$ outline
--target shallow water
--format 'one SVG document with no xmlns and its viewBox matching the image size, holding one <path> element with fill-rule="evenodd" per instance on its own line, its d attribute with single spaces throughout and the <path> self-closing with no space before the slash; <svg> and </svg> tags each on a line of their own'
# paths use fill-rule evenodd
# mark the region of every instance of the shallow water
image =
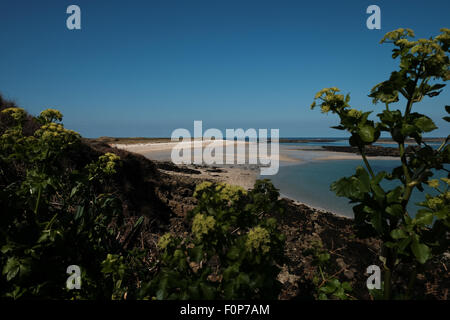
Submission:
<svg viewBox="0 0 450 320">
<path fill-rule="evenodd" d="M 307 204 L 314 207 L 324 209 L 331 212 L 349 217 L 353 217 L 352 205 L 349 204 L 346 198 L 337 197 L 330 189 L 330 185 L 341 177 L 353 175 L 356 167 L 363 164 L 362 160 L 325 160 L 323 161 L 309 161 L 299 164 L 280 167 L 278 174 L 270 177 L 275 186 L 280 189 L 280 193 L 284 196 Z M 400 160 L 372 160 L 371 165 L 375 172 L 384 171 L 389 171 L 400 164 Z M 415 189 L 412 195 L 411 201 L 408 210 L 413 217 L 419 207 L 413 204 L 425 200 L 424 194 Z M 386 190 L 394 188 L 399 183 L 394 181 L 384 181 L 381 186 Z M 444 172 L 441 171 L 433 178 L 445 176 Z M 425 187 L 425 191 L 432 193 L 431 188 Z"/>
<path fill-rule="evenodd" d="M 322 142 L 316 143 L 280 143 L 280 154 L 288 157 L 291 161 L 280 161 L 278 174 L 270 176 L 263 176 L 259 178 L 270 178 L 283 196 L 302 202 L 311 206 L 349 217 L 353 217 L 352 205 L 349 204 L 347 199 L 338 197 L 330 190 L 330 185 L 341 177 L 353 175 L 356 167 L 363 164 L 362 160 L 317 160 L 335 156 L 354 156 L 354 154 L 324 151 L 321 146 L 327 143 Z M 395 167 L 400 165 L 400 161 L 395 158 L 391 160 L 371 159 L 370 162 L 375 172 L 384 171 L 390 172 Z M 141 153 L 150 159 L 167 161 L 171 161 L 171 150 L 160 150 Z M 408 210 L 414 216 L 419 207 L 413 204 L 424 200 L 424 194 L 415 189 Z M 394 181 L 384 181 L 382 187 L 386 190 L 394 188 L 399 183 Z M 342 145 L 349 144 L 347 140 L 340 140 L 328 145 Z M 444 172 L 440 172 L 436 177 L 445 177 Z M 425 187 L 426 192 L 432 193 L 431 188 Z"/>
</svg>

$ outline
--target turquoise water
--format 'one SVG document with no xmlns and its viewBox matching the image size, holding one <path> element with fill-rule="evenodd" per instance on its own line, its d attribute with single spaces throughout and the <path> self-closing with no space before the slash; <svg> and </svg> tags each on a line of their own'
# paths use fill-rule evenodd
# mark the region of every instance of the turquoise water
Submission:
<svg viewBox="0 0 450 320">
<path fill-rule="evenodd" d="M 295 165 L 281 166 L 277 175 L 271 177 L 272 182 L 280 191 L 283 196 L 303 202 L 311 206 L 327 210 L 337 214 L 353 217 L 352 205 L 349 204 L 347 198 L 337 197 L 330 189 L 330 185 L 341 177 L 353 175 L 356 167 L 363 164 L 361 160 L 326 160 L 324 161 L 313 161 Z M 375 172 L 384 171 L 389 171 L 400 164 L 400 160 L 372 160 L 371 164 Z M 413 204 L 424 200 L 424 194 L 417 190 L 415 190 L 412 195 L 411 202 L 408 210 L 413 217 L 418 207 Z M 382 187 L 386 190 L 391 189 L 396 186 L 399 182 L 389 181 L 384 181 Z M 446 176 L 442 170 L 432 178 Z M 425 191 L 432 193 L 431 188 L 425 187 Z"/>
</svg>

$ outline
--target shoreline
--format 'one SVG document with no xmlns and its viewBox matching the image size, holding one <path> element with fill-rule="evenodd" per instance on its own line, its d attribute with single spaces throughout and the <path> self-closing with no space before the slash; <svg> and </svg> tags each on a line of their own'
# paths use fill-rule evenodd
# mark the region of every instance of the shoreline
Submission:
<svg viewBox="0 0 450 320">
<path fill-rule="evenodd" d="M 111 147 L 124 150 L 142 155 L 149 159 L 158 163 L 161 171 L 168 175 L 183 179 L 184 178 L 190 178 L 215 182 L 223 182 L 232 185 L 240 186 L 247 190 L 253 188 L 254 184 L 257 179 L 264 179 L 266 176 L 260 176 L 259 171 L 260 166 L 253 164 L 237 164 L 229 165 L 223 164 L 219 165 L 175 164 L 170 161 L 170 153 L 174 146 L 181 142 L 152 142 L 154 143 L 110 144 Z M 309 159 L 295 158 L 281 152 L 287 153 L 294 150 L 290 149 L 280 149 L 280 166 L 301 165 L 309 162 L 345 160 L 357 160 L 361 159 L 360 155 L 342 152 L 329 151 L 320 149 L 306 150 L 300 150 L 309 156 L 314 155 Z M 280 197 L 292 202 L 297 205 L 302 205 L 321 213 L 330 213 L 338 217 L 349 219 L 354 218 L 340 212 L 313 205 L 307 202 L 293 198 L 281 193 Z M 369 159 L 374 160 L 391 160 L 398 159 L 398 157 L 386 156 L 370 156 Z M 214 140 L 202 141 L 202 148 L 211 144 Z M 235 145 L 242 144 L 247 145 L 250 143 L 243 141 L 234 141 Z M 189 147 L 193 145 L 191 141 L 181 143 Z M 157 159 L 160 154 L 165 154 L 167 159 Z M 225 145 L 233 143 L 233 141 L 221 140 Z"/>
<path fill-rule="evenodd" d="M 280 197 L 281 199 L 285 199 L 292 202 L 294 205 L 299 206 L 305 206 L 309 208 L 314 211 L 324 214 L 332 214 L 338 217 L 347 219 L 351 220 L 355 219 L 346 215 L 345 214 L 333 211 L 330 211 L 324 208 L 319 207 L 309 204 L 309 203 L 294 199 L 288 196 L 281 193 L 280 192 Z"/>
</svg>

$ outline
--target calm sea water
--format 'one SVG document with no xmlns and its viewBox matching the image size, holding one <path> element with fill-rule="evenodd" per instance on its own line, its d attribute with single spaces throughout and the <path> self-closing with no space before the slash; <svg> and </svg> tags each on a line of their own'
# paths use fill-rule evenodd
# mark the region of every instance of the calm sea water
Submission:
<svg viewBox="0 0 450 320">
<path fill-rule="evenodd" d="M 361 160 L 326 160 L 324 161 L 313 161 L 295 165 L 281 166 L 277 175 L 271 177 L 272 182 L 278 188 L 283 196 L 303 202 L 314 207 L 324 209 L 342 215 L 353 217 L 352 205 L 349 204 L 346 198 L 337 197 L 330 189 L 330 185 L 341 177 L 353 175 L 356 167 L 363 164 Z M 384 171 L 389 171 L 393 168 L 400 165 L 400 160 L 372 160 L 371 164 L 375 172 Z M 412 195 L 411 204 L 408 209 L 413 217 L 418 207 L 413 204 L 424 200 L 424 194 L 416 190 Z M 399 182 L 387 181 L 381 185 L 386 190 L 391 189 L 396 186 Z M 446 175 L 441 171 L 433 177 L 443 177 Z M 432 193 L 434 192 L 426 186 L 425 191 Z"/>
</svg>

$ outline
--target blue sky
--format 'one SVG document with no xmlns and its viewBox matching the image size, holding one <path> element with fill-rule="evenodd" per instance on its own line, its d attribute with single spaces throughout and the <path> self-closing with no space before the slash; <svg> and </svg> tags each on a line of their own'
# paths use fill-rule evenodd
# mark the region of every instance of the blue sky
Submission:
<svg viewBox="0 0 450 320">
<path fill-rule="evenodd" d="M 391 46 L 378 44 L 384 33 L 399 27 L 413 28 L 419 38 L 438 34 L 441 27 L 449 27 L 450 0 L 413 1 L 409 0 L 385 1 L 307 1 L 222 0 L 146 1 L 65 0 L 49 1 L 0 0 L 0 91 L 34 114 L 49 106 L 63 111 L 65 125 L 87 137 L 106 136 L 169 136 L 175 128 L 183 127 L 193 131 L 193 120 L 203 120 L 203 128 L 280 128 L 280 136 L 339 136 L 343 133 L 328 128 L 338 120 L 332 115 L 325 116 L 317 110 L 309 111 L 314 94 L 324 87 L 336 86 L 351 94 L 354 108 L 382 110 L 382 105 L 373 106 L 367 95 L 374 85 L 386 79 L 397 64 L 390 57 Z M 448 135 L 450 126 L 439 118 L 444 115 L 443 106 L 450 103 L 450 88 L 438 97 L 423 101 L 416 110 L 430 115 L 440 128 L 433 135 Z M 72 4 L 80 5 L 82 30 L 71 31 L 66 28 L 66 8 Z M 381 7 L 381 30 L 367 30 L 366 25 L 366 7 L 375 3 Z"/>
</svg>

